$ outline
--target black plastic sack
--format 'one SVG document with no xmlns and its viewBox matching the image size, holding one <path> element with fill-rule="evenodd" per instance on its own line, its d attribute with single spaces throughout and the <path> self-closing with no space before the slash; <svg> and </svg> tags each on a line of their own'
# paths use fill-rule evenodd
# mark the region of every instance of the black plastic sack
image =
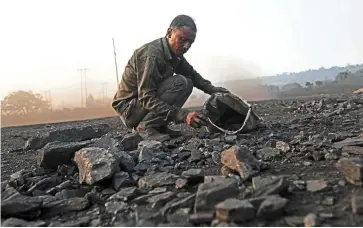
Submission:
<svg viewBox="0 0 363 228">
<path fill-rule="evenodd" d="M 237 96 L 229 93 L 216 93 L 211 95 L 209 99 L 205 103 L 203 107 L 203 114 L 207 116 L 208 120 L 207 129 L 210 132 L 222 132 L 228 134 L 246 133 L 255 129 L 258 127 L 261 121 L 259 117 L 254 112 L 251 105 L 241 99 Z"/>
</svg>

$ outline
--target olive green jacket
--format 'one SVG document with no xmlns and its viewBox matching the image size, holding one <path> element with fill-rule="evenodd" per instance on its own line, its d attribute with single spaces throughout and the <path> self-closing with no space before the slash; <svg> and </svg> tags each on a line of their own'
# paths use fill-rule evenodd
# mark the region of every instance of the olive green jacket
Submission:
<svg viewBox="0 0 363 228">
<path fill-rule="evenodd" d="M 124 103 L 136 97 L 138 100 L 145 109 L 153 112 L 158 115 L 168 117 L 170 113 L 174 113 L 180 108 L 174 107 L 160 100 L 157 95 L 157 88 L 161 81 L 168 77 L 172 77 L 174 74 L 180 74 L 191 79 L 194 86 L 208 94 L 211 94 L 213 86 L 210 81 L 203 78 L 187 61 L 184 57 L 178 58 L 172 54 L 166 37 L 155 40 L 142 46 L 135 51 L 126 66 L 117 92 L 114 96 L 112 106 L 119 111 L 120 106 L 123 106 Z"/>
</svg>

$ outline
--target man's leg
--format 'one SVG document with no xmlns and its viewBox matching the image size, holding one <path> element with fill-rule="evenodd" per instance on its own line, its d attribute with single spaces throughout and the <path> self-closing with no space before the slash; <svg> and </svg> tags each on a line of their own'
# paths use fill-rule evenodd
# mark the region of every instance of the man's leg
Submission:
<svg viewBox="0 0 363 228">
<path fill-rule="evenodd" d="M 158 89 L 158 95 L 161 100 L 171 105 L 182 107 L 185 103 L 189 97 L 192 92 L 193 88 L 193 84 L 192 80 L 181 75 L 175 75 L 164 80 L 160 85 Z M 153 112 L 149 112 L 142 121 L 139 125 L 139 128 L 144 129 L 153 128 L 158 129 L 166 127 L 168 123 L 161 117 L 156 116 Z"/>
</svg>

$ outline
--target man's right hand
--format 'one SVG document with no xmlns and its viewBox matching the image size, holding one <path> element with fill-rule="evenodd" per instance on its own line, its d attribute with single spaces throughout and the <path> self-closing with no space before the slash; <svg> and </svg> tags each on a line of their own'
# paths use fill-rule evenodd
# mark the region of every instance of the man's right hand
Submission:
<svg viewBox="0 0 363 228">
<path fill-rule="evenodd" d="M 178 123 L 185 123 L 193 127 L 194 128 L 199 128 L 203 126 L 206 126 L 207 122 L 207 121 L 206 117 L 201 114 L 196 112 L 192 112 L 185 110 L 180 109 L 178 113 L 176 114 L 175 118 L 175 122 Z"/>
</svg>

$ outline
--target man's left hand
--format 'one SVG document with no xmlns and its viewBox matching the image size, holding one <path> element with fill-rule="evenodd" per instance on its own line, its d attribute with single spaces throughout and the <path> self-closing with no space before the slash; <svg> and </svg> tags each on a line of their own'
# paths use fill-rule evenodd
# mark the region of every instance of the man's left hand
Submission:
<svg viewBox="0 0 363 228">
<path fill-rule="evenodd" d="M 230 91 L 225 88 L 221 87 L 215 87 L 212 89 L 212 93 L 230 93 Z"/>
</svg>

